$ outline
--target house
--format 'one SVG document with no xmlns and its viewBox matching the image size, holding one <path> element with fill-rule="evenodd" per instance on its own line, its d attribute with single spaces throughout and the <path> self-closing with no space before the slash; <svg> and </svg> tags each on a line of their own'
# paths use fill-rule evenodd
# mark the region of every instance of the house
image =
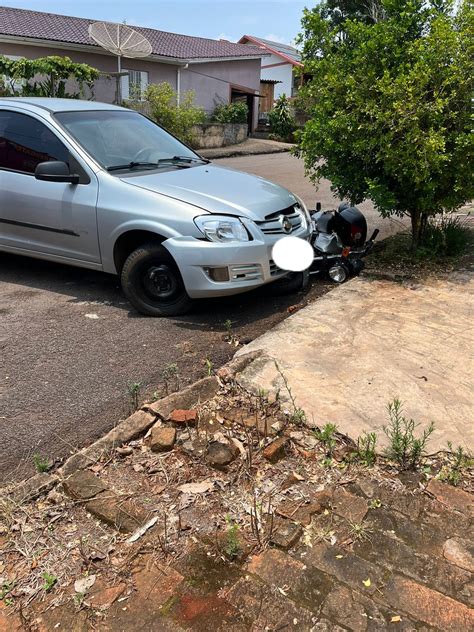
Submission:
<svg viewBox="0 0 474 632">
<path fill-rule="evenodd" d="M 261 95 L 260 112 L 264 114 L 270 110 L 275 99 L 284 94 L 289 97 L 295 96 L 301 81 L 301 77 L 295 71 L 303 66 L 299 52 L 292 46 L 245 34 L 238 43 L 253 47 L 258 46 L 260 50 L 271 56 L 262 59 L 260 91 Z"/>
<path fill-rule="evenodd" d="M 249 129 L 253 130 L 257 123 L 261 60 L 267 53 L 262 49 L 241 44 L 171 33 L 148 28 L 134 27 L 150 41 L 152 48 L 150 56 L 139 59 L 122 59 L 122 70 L 129 73 L 122 78 L 121 92 L 125 99 L 129 94 L 131 86 L 137 87 L 140 95 L 149 83 L 169 82 L 179 95 L 188 90 L 195 90 L 196 102 L 210 114 L 218 103 L 227 103 L 237 100 L 243 100 L 249 105 Z M 116 85 L 117 58 L 93 42 L 89 36 L 88 27 L 95 20 L 0 6 L 0 54 L 13 58 L 26 57 L 31 59 L 51 55 L 69 56 L 74 62 L 87 63 L 104 73 L 94 86 L 93 97 L 97 101 L 114 102 L 117 94 Z"/>
</svg>

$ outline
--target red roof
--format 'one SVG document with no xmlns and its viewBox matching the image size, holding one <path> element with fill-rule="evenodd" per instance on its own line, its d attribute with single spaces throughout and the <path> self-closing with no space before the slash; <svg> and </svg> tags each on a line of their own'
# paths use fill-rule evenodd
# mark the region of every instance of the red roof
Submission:
<svg viewBox="0 0 474 632">
<path fill-rule="evenodd" d="M 4 36 L 39 39 L 55 42 L 93 46 L 99 48 L 89 37 L 88 26 L 96 20 L 6 7 L 0 7 L 0 40 Z M 153 29 L 132 26 L 148 38 L 152 46 L 152 54 L 179 60 L 260 57 L 266 53 L 256 47 L 223 41 L 171 33 Z"/>
</svg>

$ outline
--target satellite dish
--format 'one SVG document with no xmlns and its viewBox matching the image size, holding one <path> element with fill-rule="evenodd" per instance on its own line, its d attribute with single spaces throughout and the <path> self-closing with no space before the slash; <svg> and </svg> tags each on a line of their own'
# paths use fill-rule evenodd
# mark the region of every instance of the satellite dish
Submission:
<svg viewBox="0 0 474 632">
<path fill-rule="evenodd" d="M 152 52 L 152 45 L 146 37 L 136 30 L 124 24 L 101 22 L 96 22 L 89 25 L 89 37 L 106 50 L 117 55 L 118 74 L 117 93 L 119 103 L 121 102 L 120 89 L 121 57 L 140 58 L 149 56 Z"/>
</svg>

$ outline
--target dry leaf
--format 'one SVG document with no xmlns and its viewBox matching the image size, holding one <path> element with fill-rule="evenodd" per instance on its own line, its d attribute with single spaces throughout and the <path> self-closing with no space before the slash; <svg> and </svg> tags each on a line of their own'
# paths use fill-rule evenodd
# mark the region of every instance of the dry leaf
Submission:
<svg viewBox="0 0 474 632">
<path fill-rule="evenodd" d="M 401 617 L 398 615 L 396 615 L 391 617 L 391 622 L 399 622 L 401 621 Z"/>
<path fill-rule="evenodd" d="M 343 555 L 336 555 L 336 557 L 335 555 L 336 559 L 342 559 L 343 557 Z"/>
<path fill-rule="evenodd" d="M 141 527 L 137 530 L 127 539 L 127 543 L 130 544 L 136 541 L 143 535 L 153 526 L 155 525 L 159 518 L 157 515 L 147 522 Z"/>
<path fill-rule="evenodd" d="M 194 483 L 184 484 L 177 488 L 182 492 L 188 494 L 199 494 L 208 492 L 213 490 L 215 484 L 211 481 L 206 481 L 199 483 Z"/>
<path fill-rule="evenodd" d="M 364 580 L 363 581 L 364 586 L 369 587 L 371 586 L 371 581 L 369 577 L 368 579 Z"/>
<path fill-rule="evenodd" d="M 80 593 L 84 593 L 88 591 L 94 584 L 96 580 L 96 575 L 89 575 L 91 576 L 80 578 L 74 582 L 74 588 L 75 592 Z"/>
</svg>

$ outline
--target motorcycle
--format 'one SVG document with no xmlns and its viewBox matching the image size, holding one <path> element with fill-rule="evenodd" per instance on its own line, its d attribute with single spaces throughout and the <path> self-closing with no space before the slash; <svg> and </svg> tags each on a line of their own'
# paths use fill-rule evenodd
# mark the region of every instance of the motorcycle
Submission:
<svg viewBox="0 0 474 632">
<path fill-rule="evenodd" d="M 337 210 L 321 211 L 321 203 L 317 202 L 316 211 L 311 214 L 313 225 L 313 234 L 311 240 L 314 252 L 314 259 L 309 271 L 309 275 L 325 273 L 336 283 L 342 283 L 352 276 L 358 275 L 364 268 L 363 259 L 372 249 L 379 230 L 375 229 L 370 239 L 366 241 L 367 233 L 367 221 L 361 211 L 347 202 L 341 203 Z"/>
</svg>

